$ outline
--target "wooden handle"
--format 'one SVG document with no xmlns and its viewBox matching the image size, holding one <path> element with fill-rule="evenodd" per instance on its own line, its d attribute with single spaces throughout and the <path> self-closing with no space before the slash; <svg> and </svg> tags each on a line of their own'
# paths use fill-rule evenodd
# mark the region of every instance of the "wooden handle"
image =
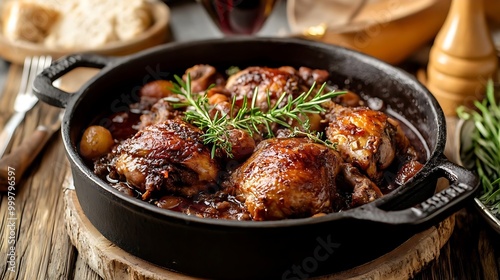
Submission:
<svg viewBox="0 0 500 280">
<path fill-rule="evenodd" d="M 484 12 L 483 1 L 473 1 L 453 0 L 445 22 L 436 37 L 429 54 L 429 60 L 427 68 L 427 87 L 437 99 L 446 116 L 456 116 L 456 108 L 464 105 L 474 109 L 473 101 L 484 99 L 486 80 L 494 78 L 497 72 L 498 62 L 496 51 Z"/>
<path fill-rule="evenodd" d="M 52 131 L 42 128 L 38 128 L 31 136 L 26 139 L 17 147 L 12 150 L 11 153 L 0 159 L 0 191 L 3 192 L 8 191 L 9 186 L 17 185 L 20 181 L 24 172 L 30 165 L 44 146 L 47 141 L 52 135 Z"/>
</svg>

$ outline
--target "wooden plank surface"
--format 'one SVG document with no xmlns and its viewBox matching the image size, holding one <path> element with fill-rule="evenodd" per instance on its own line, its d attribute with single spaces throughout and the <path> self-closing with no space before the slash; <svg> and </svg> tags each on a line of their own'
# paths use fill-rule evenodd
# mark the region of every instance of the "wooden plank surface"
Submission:
<svg viewBox="0 0 500 280">
<path fill-rule="evenodd" d="M 60 134 L 56 133 L 32 165 L 25 173 L 22 179 L 16 182 L 14 194 L 14 206 L 15 220 L 13 220 L 8 209 L 9 194 L 1 194 L 0 215 L 0 279 L 74 279 L 96 279 L 96 274 L 82 261 L 77 261 L 78 253 L 69 240 L 64 224 L 62 192 L 62 186 L 70 171 L 62 143 Z M 11 65 L 0 104 L 0 128 L 2 128 L 12 111 L 12 105 L 17 92 L 20 80 L 21 66 Z M 39 104 L 27 114 L 25 122 L 18 129 L 13 139 L 13 146 L 17 146 L 26 137 L 49 115 L 58 109 L 43 104 Z M 15 232 L 15 268 L 9 270 L 8 255 L 11 246 L 9 236 L 13 228 Z M 14 227 L 9 227 L 10 221 L 16 221 Z M 78 274 L 86 278 L 76 277 Z"/>
</svg>

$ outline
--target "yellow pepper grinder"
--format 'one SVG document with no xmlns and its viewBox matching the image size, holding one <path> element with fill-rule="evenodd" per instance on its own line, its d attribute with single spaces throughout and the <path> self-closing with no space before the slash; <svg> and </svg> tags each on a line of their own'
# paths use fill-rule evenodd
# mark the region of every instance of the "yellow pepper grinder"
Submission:
<svg viewBox="0 0 500 280">
<path fill-rule="evenodd" d="M 485 17 L 483 5 L 483 0 L 453 0 L 445 22 L 436 37 L 430 52 L 429 61 L 427 69 L 427 87 L 434 95 L 443 109 L 446 116 L 456 116 L 456 108 L 461 105 L 471 106 L 474 100 L 482 100 L 487 79 L 495 76 L 498 60 Z"/>
</svg>

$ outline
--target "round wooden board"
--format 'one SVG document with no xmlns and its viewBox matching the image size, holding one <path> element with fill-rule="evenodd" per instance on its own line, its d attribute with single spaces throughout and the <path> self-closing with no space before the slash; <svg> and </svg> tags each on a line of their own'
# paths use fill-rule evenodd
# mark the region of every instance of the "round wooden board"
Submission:
<svg viewBox="0 0 500 280">
<path fill-rule="evenodd" d="M 49 55 L 55 59 L 72 53 L 89 52 L 105 55 L 114 56 L 127 55 L 167 42 L 169 38 L 170 9 L 166 4 L 158 0 L 151 0 L 149 3 L 154 22 L 147 30 L 135 38 L 125 41 L 112 42 L 101 47 L 93 49 L 73 49 L 67 50 L 63 49 L 49 48 L 39 44 L 29 42 L 19 41 L 12 42 L 6 38 L 0 33 L 0 56 L 12 63 L 23 64 L 25 57 L 32 56 Z"/>
<path fill-rule="evenodd" d="M 117 247 L 104 237 L 100 233 L 90 222 L 86 217 L 81 208 L 74 189 L 65 187 L 64 192 L 65 218 L 66 228 L 72 243 L 77 249 L 80 255 L 95 272 L 105 279 L 163 280 L 172 279 L 187 280 L 200 279 L 181 274 L 159 267 L 132 255 Z M 407 279 L 415 275 L 427 264 L 438 256 L 443 245 L 447 242 L 453 231 L 455 220 L 453 215 L 436 226 L 432 227 L 420 233 L 415 235 L 397 248 L 381 257 L 363 265 L 338 273 L 317 278 L 322 280 L 333 279 Z"/>
</svg>

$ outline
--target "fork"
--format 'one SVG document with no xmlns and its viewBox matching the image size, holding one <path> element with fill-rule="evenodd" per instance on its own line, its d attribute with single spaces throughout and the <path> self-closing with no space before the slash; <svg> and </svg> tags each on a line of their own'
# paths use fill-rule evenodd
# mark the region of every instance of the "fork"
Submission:
<svg viewBox="0 0 500 280">
<path fill-rule="evenodd" d="M 32 93 L 32 86 L 34 78 L 44 69 L 50 66 L 52 60 L 50 56 L 37 56 L 33 57 L 26 57 L 23 68 L 20 87 L 14 103 L 14 113 L 6 124 L 0 135 L 0 158 L 3 156 L 9 145 L 16 129 L 23 120 L 27 112 L 33 108 L 38 103 L 38 98 Z"/>
</svg>

